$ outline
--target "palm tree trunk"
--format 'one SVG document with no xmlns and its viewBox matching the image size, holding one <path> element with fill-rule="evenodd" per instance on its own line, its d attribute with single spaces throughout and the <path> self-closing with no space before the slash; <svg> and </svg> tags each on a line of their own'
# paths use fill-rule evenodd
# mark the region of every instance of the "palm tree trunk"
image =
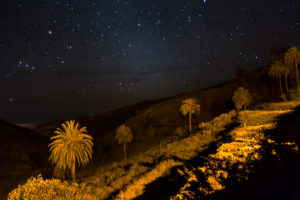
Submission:
<svg viewBox="0 0 300 200">
<path fill-rule="evenodd" d="M 297 63 L 295 63 L 296 79 L 297 81 L 298 92 L 300 93 L 299 80 L 298 74 L 298 70 Z"/>
<path fill-rule="evenodd" d="M 283 96 L 284 95 L 282 86 L 281 81 L 281 79 L 279 79 L 279 82 L 281 94 Z"/>
<path fill-rule="evenodd" d="M 75 170 L 75 161 L 71 168 L 72 180 L 75 184 L 76 181 Z"/>
<path fill-rule="evenodd" d="M 126 142 L 124 142 L 124 155 L 125 161 L 127 159 L 126 156 Z"/>
<path fill-rule="evenodd" d="M 287 78 L 288 78 L 288 75 L 286 71 L 285 74 L 285 79 L 286 91 L 288 92 L 289 91 Z"/>
<path fill-rule="evenodd" d="M 189 112 L 189 131 L 191 134 L 191 112 Z"/>
</svg>

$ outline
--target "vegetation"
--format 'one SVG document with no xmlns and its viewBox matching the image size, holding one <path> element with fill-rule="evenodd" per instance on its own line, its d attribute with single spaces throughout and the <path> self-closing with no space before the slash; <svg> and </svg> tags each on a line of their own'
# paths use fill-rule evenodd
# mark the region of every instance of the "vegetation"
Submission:
<svg viewBox="0 0 300 200">
<path fill-rule="evenodd" d="M 285 68 L 283 64 L 283 63 L 278 60 L 277 60 L 270 66 L 269 71 L 269 73 L 268 73 L 270 77 L 277 79 L 278 79 L 280 88 L 281 96 L 285 95 L 284 94 L 281 82 L 282 77 L 285 73 Z"/>
<path fill-rule="evenodd" d="M 298 92 L 300 92 L 299 80 L 298 69 L 298 65 L 300 62 L 300 52 L 296 46 L 292 46 L 294 47 L 290 47 L 287 52 L 286 52 L 284 57 L 284 61 L 286 65 L 291 67 L 293 66 L 295 67 L 295 71 L 297 84 Z"/>
<path fill-rule="evenodd" d="M 252 97 L 248 90 L 242 87 L 239 87 L 234 93 L 232 99 L 235 105 L 237 111 L 239 111 L 247 108 L 253 101 Z"/>
<path fill-rule="evenodd" d="M 71 199 L 85 199 L 89 200 L 98 199 L 133 199 L 144 193 L 148 184 L 169 173 L 172 168 L 176 168 L 178 173 L 186 179 L 185 183 L 176 194 L 169 199 L 192 199 L 213 194 L 218 191 L 225 189 L 229 180 L 239 180 L 247 179 L 249 174 L 254 169 L 252 164 L 262 158 L 263 143 L 275 144 L 275 141 L 264 135 L 264 131 L 276 127 L 276 116 L 291 112 L 290 108 L 299 105 L 299 103 L 284 102 L 276 104 L 266 104 L 260 105 L 262 110 L 244 110 L 254 101 L 248 89 L 240 87 L 234 92 L 232 99 L 235 105 L 236 109 L 218 116 L 207 122 L 201 122 L 193 135 L 183 138 L 186 131 L 183 127 L 173 124 L 171 129 L 177 137 L 167 137 L 162 140 L 159 145 L 150 148 L 142 154 L 134 155 L 127 159 L 127 144 L 133 140 L 133 134 L 131 128 L 123 124 L 116 129 L 115 139 L 119 144 L 123 144 L 124 160 L 105 166 L 98 167 L 93 175 L 83 178 L 81 184 L 77 184 L 75 173 L 76 164 L 85 166 L 92 157 L 93 138 L 87 134 L 87 127 L 79 128 L 79 124 L 73 120 L 62 123 L 62 129 L 58 128 L 55 132 L 56 136 L 50 138 L 54 141 L 49 145 L 51 153 L 50 160 L 55 164 L 54 173 L 56 177 L 64 178 L 63 170 L 71 169 L 73 183 L 63 182 L 58 179 L 44 179 L 40 176 L 28 179 L 27 183 L 15 189 L 9 194 L 8 199 L 60 199 L 64 200 Z M 286 90 L 289 91 L 287 79 L 290 70 L 287 66 L 296 64 L 296 68 L 299 61 L 289 54 L 291 47 L 285 56 L 285 64 L 278 60 L 273 63 L 269 69 L 269 75 L 278 79 L 282 97 L 284 94 L 281 81 L 284 74 Z M 200 112 L 200 106 L 194 98 L 190 98 L 183 101 L 180 110 L 183 116 L 189 115 L 189 132 L 192 133 L 192 115 Z M 155 126 L 151 124 L 145 133 L 151 137 L 156 134 Z M 198 155 L 209 147 L 214 145 L 213 153 L 203 156 Z M 193 161 L 201 158 L 200 166 L 186 165 L 187 161 Z M 298 146 L 292 142 L 285 143 L 292 147 L 295 151 L 299 151 Z M 243 126 L 236 125 L 237 113 Z M 275 147 L 271 153 L 276 155 Z M 292 94 L 292 88 L 288 94 Z"/>
<path fill-rule="evenodd" d="M 69 184 L 69 183 L 65 181 L 63 182 L 58 179 L 43 179 L 41 175 L 36 176 L 38 177 L 30 177 L 24 185 L 19 185 L 17 188 L 10 192 L 7 199 L 10 200 L 51 200 L 80 200 L 84 199 L 87 200 L 97 200 L 97 198 L 92 195 L 91 188 L 83 184 L 80 185 L 76 183 Z"/>
<path fill-rule="evenodd" d="M 251 111 L 251 116 L 246 113 L 250 111 L 242 111 L 240 115 L 245 116 L 241 119 L 248 121 L 252 120 L 256 122 L 247 127 L 238 127 L 229 132 L 232 140 L 221 144 L 217 149 L 215 153 L 208 156 L 204 164 L 190 168 L 186 166 L 177 169 L 178 173 L 185 178 L 186 182 L 183 187 L 181 187 L 177 194 L 169 198 L 172 200 L 195 199 L 195 197 L 199 198 L 216 193 L 218 191 L 225 189 L 228 183 L 230 185 L 232 180 L 236 180 L 239 181 L 248 179 L 249 174 L 253 172 L 255 166 L 253 164 L 261 159 L 266 150 L 264 145 L 268 145 L 268 150 L 272 156 L 279 156 L 277 150 L 281 148 L 277 146 L 279 145 L 287 147 L 292 151 L 299 153 L 299 147 L 293 142 L 282 142 L 278 144 L 263 133 L 266 130 L 272 129 L 276 127 L 276 123 L 272 122 L 280 115 L 290 113 L 292 110 L 278 111 L 279 110 L 265 111 L 258 110 L 256 111 Z M 298 105 L 288 103 L 283 105 L 293 107 Z"/>
<path fill-rule="evenodd" d="M 116 199 L 133 199 L 142 194 L 143 194 L 146 185 L 150 183 L 156 179 L 168 173 L 168 172 L 172 167 L 177 166 L 182 164 L 181 162 L 177 162 L 171 159 L 165 161 L 163 161 L 156 166 L 151 170 L 144 175 L 141 176 L 137 179 L 131 184 L 130 184 L 122 191 L 117 195 Z"/>
<path fill-rule="evenodd" d="M 131 127 L 129 127 L 124 124 L 119 126 L 116 132 L 116 139 L 119 144 L 123 144 L 124 150 L 124 157 L 125 161 L 127 159 L 126 156 L 126 145 L 131 142 L 133 137 L 132 132 L 130 128 Z"/>
<path fill-rule="evenodd" d="M 10 193 L 9 198 L 18 200 L 21 199 L 36 199 L 37 195 L 41 199 L 60 199 L 64 200 L 71 199 L 105 199 L 109 198 L 116 199 L 133 199 L 144 193 L 148 184 L 169 173 L 172 168 L 177 169 L 178 173 L 186 178 L 186 182 L 176 195 L 172 196 L 171 199 L 192 199 L 196 197 L 209 195 L 226 188 L 228 180 L 232 180 L 233 177 L 240 179 L 247 179 L 248 174 L 253 170 L 251 163 L 261 159 L 261 154 L 262 142 L 274 142 L 263 135 L 263 131 L 275 127 L 274 118 L 279 115 L 290 112 L 289 107 L 300 105 L 295 103 L 284 102 L 271 105 L 276 110 L 262 111 L 240 111 L 241 120 L 249 122 L 247 127 L 236 127 L 225 135 L 230 135 L 231 140 L 219 143 L 222 138 L 219 133 L 225 130 L 228 125 L 233 123 L 236 119 L 236 111 L 231 111 L 220 115 L 209 122 L 202 122 L 199 126 L 200 130 L 194 134 L 180 140 L 169 141 L 162 144 L 159 148 L 156 146 L 142 154 L 134 156 L 130 159 L 115 163 L 104 167 L 98 168 L 94 174 L 81 180 L 82 184 L 62 182 L 57 179 L 44 180 L 39 177 L 37 178 L 31 177 L 26 184 L 18 187 Z M 218 146 L 216 152 L 205 157 L 200 166 L 194 166 L 191 168 L 184 162 L 198 157 L 200 152 L 203 152 L 214 141 Z M 290 147 L 298 151 L 298 147 L 293 143 L 287 143 Z M 237 168 L 236 174 L 232 174 L 231 170 Z M 284 108 L 288 111 L 277 111 Z M 267 104 L 263 108 L 268 109 Z M 197 189 L 196 194 L 193 188 Z"/>
<path fill-rule="evenodd" d="M 286 91 L 289 92 L 288 79 L 288 75 L 290 74 L 291 70 L 291 68 L 290 68 L 286 65 L 282 62 L 284 61 L 280 61 L 281 63 L 284 67 L 283 69 L 285 78 L 285 83 Z"/>
<path fill-rule="evenodd" d="M 51 140 L 55 140 L 49 145 L 51 153 L 49 159 L 52 163 L 56 165 L 56 168 L 65 169 L 71 169 L 72 178 L 73 182 L 76 182 L 75 169 L 76 163 L 80 166 L 85 166 L 89 161 L 92 157 L 93 138 L 90 135 L 86 134 L 88 128 L 84 127 L 79 128 L 79 123 L 75 124 L 75 120 L 73 120 L 64 122 L 66 123 L 61 124 L 63 129 L 58 128 L 54 133 L 58 135 L 51 137 Z"/>
<path fill-rule="evenodd" d="M 182 103 L 181 108 L 180 106 L 180 111 L 181 111 L 183 116 L 189 115 L 189 131 L 191 134 L 192 130 L 191 122 L 192 120 L 192 114 L 196 114 L 200 112 L 200 106 L 197 102 L 196 99 L 192 98 L 191 98 L 184 100 Z"/>
</svg>

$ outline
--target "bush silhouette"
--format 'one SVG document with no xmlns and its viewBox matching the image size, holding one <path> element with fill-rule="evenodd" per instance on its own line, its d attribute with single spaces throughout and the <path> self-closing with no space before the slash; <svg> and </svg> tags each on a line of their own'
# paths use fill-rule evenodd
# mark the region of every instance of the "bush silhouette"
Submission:
<svg viewBox="0 0 300 200">
<path fill-rule="evenodd" d="M 76 182 L 75 170 L 76 166 L 76 161 L 79 166 L 85 166 L 89 161 L 92 157 L 93 138 L 90 135 L 86 134 L 87 128 L 85 127 L 79 128 L 79 123 L 75 124 L 75 120 L 73 120 L 64 122 L 66 123 L 61 124 L 63 129 L 58 128 L 54 133 L 58 135 L 51 137 L 51 140 L 55 140 L 49 145 L 51 153 L 49 160 L 51 160 L 53 164 L 55 164 L 57 168 L 66 169 L 71 169 L 72 178 L 73 182 Z"/>
</svg>

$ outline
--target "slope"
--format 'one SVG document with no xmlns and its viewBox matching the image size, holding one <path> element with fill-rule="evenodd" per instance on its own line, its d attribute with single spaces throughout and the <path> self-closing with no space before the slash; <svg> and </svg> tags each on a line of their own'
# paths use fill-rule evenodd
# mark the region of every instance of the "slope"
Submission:
<svg viewBox="0 0 300 200">
<path fill-rule="evenodd" d="M 31 130 L 24 128 L 16 126 L 6 121 L 0 120 L 0 163 L 0 199 L 4 199 L 4 196 L 11 190 L 19 184 L 22 183 L 31 176 L 39 172 L 43 171 L 44 174 L 47 174 L 48 163 L 47 159 L 49 155 L 47 145 L 48 145 L 48 141 L 47 137 L 45 137 Z"/>
</svg>

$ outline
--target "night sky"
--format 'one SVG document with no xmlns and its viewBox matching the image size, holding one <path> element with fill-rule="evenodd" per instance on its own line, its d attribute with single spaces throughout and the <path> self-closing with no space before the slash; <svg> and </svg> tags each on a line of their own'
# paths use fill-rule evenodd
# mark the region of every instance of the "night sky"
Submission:
<svg viewBox="0 0 300 200">
<path fill-rule="evenodd" d="M 229 79 L 235 76 L 235 71 L 238 67 L 248 71 L 270 63 L 270 47 L 286 47 L 300 43 L 300 0 L 294 0 L 177 0 L 55 0 L 0 0 L 0 118 L 13 122 L 38 122 L 55 119 L 70 119 L 90 114 L 107 111 L 144 100 L 166 97 L 180 93 L 204 88 Z"/>
</svg>

